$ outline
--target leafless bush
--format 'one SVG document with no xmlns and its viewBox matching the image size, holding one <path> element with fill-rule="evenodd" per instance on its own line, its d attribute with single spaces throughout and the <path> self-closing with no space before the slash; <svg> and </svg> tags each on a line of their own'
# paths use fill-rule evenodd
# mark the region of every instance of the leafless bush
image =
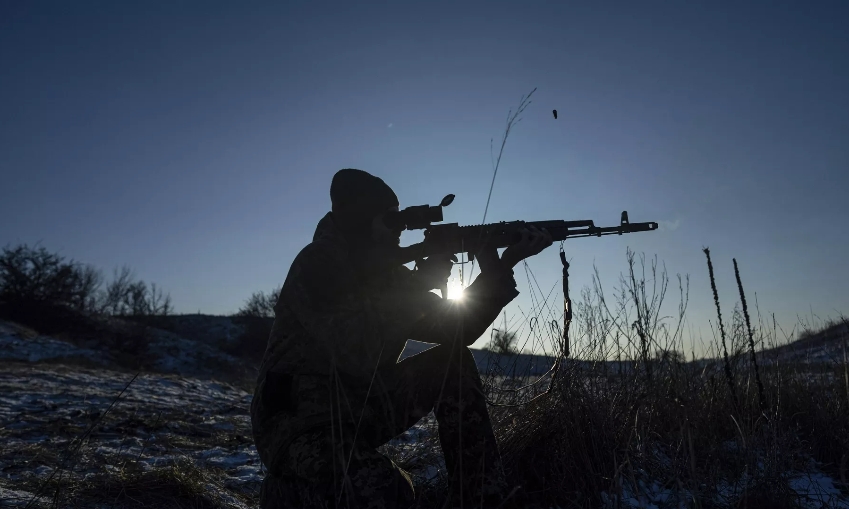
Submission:
<svg viewBox="0 0 849 509">
<path fill-rule="evenodd" d="M 128 266 L 123 266 L 120 270 L 114 269 L 112 281 L 107 284 L 99 302 L 99 311 L 115 316 L 131 316 L 135 317 L 150 316 L 164 316 L 170 314 L 173 310 L 170 295 L 166 295 L 154 284 L 148 285 L 144 281 L 136 280 L 133 272 Z"/>
<path fill-rule="evenodd" d="M 248 298 L 243 306 L 237 311 L 237 316 L 246 317 L 251 317 L 274 318 L 274 307 L 277 302 L 281 288 L 278 287 L 267 293 L 261 291 L 255 292 Z"/>
<path fill-rule="evenodd" d="M 516 332 L 511 332 L 503 330 L 495 330 L 489 343 L 486 348 L 487 349 L 500 354 L 506 355 L 519 353 L 516 345 Z"/>
</svg>

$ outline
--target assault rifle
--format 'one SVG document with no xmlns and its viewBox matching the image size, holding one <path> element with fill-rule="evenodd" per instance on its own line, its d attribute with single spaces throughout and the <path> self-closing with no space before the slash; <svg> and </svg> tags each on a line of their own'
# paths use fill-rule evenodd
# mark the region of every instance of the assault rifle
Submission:
<svg viewBox="0 0 849 509">
<path fill-rule="evenodd" d="M 454 195 L 447 195 L 438 206 L 425 205 L 409 207 L 403 210 L 386 214 L 383 222 L 392 230 L 413 230 L 424 229 L 425 238 L 423 242 L 399 249 L 393 257 L 395 262 L 403 264 L 435 255 L 452 255 L 466 253 L 470 262 L 483 247 L 505 248 L 521 241 L 521 230 L 532 226 L 541 230 L 546 228 L 554 241 L 563 241 L 569 238 L 584 237 L 596 237 L 657 230 L 657 222 L 630 223 L 627 211 L 622 211 L 619 226 L 597 227 L 592 220 L 567 221 L 563 220 L 501 222 L 478 225 L 460 226 L 456 223 L 446 224 L 431 224 L 443 221 L 442 208 L 453 203 Z M 569 293 L 568 274 L 569 264 L 561 246 L 560 257 L 563 268 L 564 321 L 561 347 L 562 357 L 570 357 L 569 327 L 572 319 L 572 308 Z M 447 299 L 447 284 L 441 288 L 442 297 Z M 550 383 L 555 380 L 553 374 Z"/>
<path fill-rule="evenodd" d="M 402 264 L 422 259 L 429 256 L 467 253 L 470 262 L 482 247 L 505 248 L 522 240 L 520 230 L 533 226 L 539 229 L 545 229 L 551 234 L 553 241 L 563 241 L 569 238 L 584 237 L 596 237 L 656 230 L 659 225 L 655 222 L 630 223 L 627 211 L 622 211 L 619 226 L 597 227 L 592 220 L 578 220 L 514 221 L 465 226 L 460 226 L 456 223 L 444 224 L 431 224 L 443 221 L 442 208 L 453 203 L 454 195 L 447 195 L 438 206 L 425 205 L 409 207 L 400 211 L 388 213 L 384 219 L 386 226 L 392 229 L 402 229 L 411 230 L 424 229 L 425 238 L 424 242 L 401 248 Z"/>
</svg>

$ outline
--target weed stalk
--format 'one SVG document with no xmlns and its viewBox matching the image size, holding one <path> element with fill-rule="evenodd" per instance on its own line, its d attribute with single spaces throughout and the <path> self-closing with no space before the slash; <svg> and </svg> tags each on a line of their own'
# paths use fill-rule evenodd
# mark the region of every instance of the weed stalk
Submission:
<svg viewBox="0 0 849 509">
<path fill-rule="evenodd" d="M 753 366 L 758 392 L 759 407 L 762 413 L 765 411 L 765 407 L 764 390 L 758 367 L 752 328 L 745 295 L 739 272 L 737 261 L 733 258 L 734 271 L 742 304 L 749 342 L 748 342 L 751 360 Z"/>
<path fill-rule="evenodd" d="M 723 351 L 724 371 L 732 398 L 735 410 L 739 412 L 739 406 L 737 401 L 734 378 L 731 368 L 728 354 L 726 336 L 722 319 L 719 299 L 715 281 L 713 266 L 711 260 L 709 248 L 705 247 L 703 251 L 706 255 L 709 274 L 715 305 L 717 310 L 718 324 L 720 332 L 721 343 Z"/>
</svg>

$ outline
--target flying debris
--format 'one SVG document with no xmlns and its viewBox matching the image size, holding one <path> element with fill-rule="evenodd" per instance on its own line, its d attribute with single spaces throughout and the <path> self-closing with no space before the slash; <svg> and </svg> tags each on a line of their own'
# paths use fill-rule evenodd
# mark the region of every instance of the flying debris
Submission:
<svg viewBox="0 0 849 509">
<path fill-rule="evenodd" d="M 554 119 L 557 119 L 557 110 L 555 110 L 557 109 L 553 110 L 553 113 Z"/>
</svg>

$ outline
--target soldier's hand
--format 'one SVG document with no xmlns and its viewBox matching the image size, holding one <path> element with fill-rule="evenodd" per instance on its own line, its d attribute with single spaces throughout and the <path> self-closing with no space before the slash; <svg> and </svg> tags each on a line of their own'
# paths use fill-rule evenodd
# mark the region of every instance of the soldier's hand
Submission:
<svg viewBox="0 0 849 509">
<path fill-rule="evenodd" d="M 426 259 L 422 260 L 416 262 L 416 268 L 415 277 L 427 290 L 440 289 L 446 285 L 454 264 L 458 261 L 455 255 L 451 255 L 439 255 L 431 256 Z"/>
<path fill-rule="evenodd" d="M 509 246 L 502 254 L 501 259 L 503 264 L 510 268 L 514 267 L 523 260 L 539 253 L 552 244 L 553 240 L 549 232 L 546 229 L 540 230 L 532 226 L 530 228 L 521 230 L 522 237 L 519 243 Z"/>
<path fill-rule="evenodd" d="M 485 272 L 500 271 L 504 266 L 499 258 L 497 249 L 493 247 L 484 245 L 475 255 L 482 273 Z"/>
</svg>

